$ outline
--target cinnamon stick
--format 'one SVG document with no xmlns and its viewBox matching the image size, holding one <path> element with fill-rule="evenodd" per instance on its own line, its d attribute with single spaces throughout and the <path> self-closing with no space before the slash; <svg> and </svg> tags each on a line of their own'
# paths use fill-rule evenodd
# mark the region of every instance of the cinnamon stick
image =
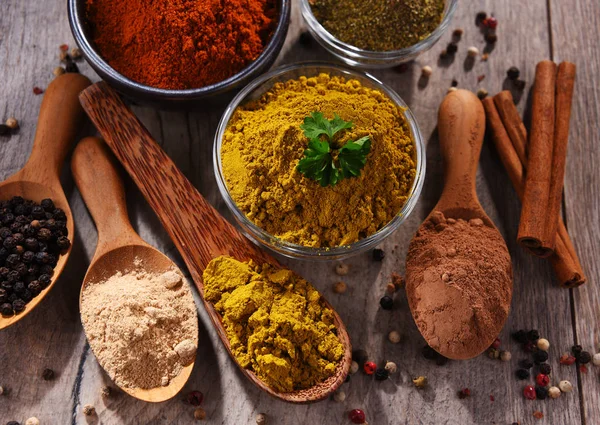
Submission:
<svg viewBox="0 0 600 425">
<path fill-rule="evenodd" d="M 492 132 L 492 137 L 501 160 L 517 193 L 518 197 L 522 200 L 524 192 L 527 161 L 522 159 L 518 153 L 520 151 L 524 152 L 527 138 L 526 129 L 524 137 L 519 136 L 512 139 L 506 128 L 511 127 L 515 128 L 524 127 L 509 91 L 505 91 L 492 98 L 485 98 L 483 102 L 488 122 L 488 127 Z M 560 285 L 569 288 L 575 287 L 585 283 L 586 279 L 574 248 L 563 221 L 560 217 L 558 223 L 558 234 L 556 242 L 555 252 L 549 258 Z M 501 117 L 506 117 L 510 122 L 504 122 Z"/>
<path fill-rule="evenodd" d="M 516 151 L 522 164 L 527 164 L 527 158 L 526 150 L 527 142 L 527 131 L 514 104 L 514 100 L 510 91 L 503 91 L 494 96 L 493 99 L 498 113 L 501 119 L 509 138 L 519 142 L 517 143 L 512 143 Z"/>
<path fill-rule="evenodd" d="M 529 171 L 526 176 L 526 180 L 519 229 L 517 239 L 519 243 L 542 257 L 549 257 L 555 249 L 556 233 L 548 233 L 547 220 L 558 220 L 558 216 L 554 217 L 548 217 L 548 213 L 552 172 L 551 164 L 553 155 L 555 115 L 556 63 L 549 61 L 543 61 L 537 64 L 532 106 L 532 126 L 529 145 L 528 159 Z"/>
<path fill-rule="evenodd" d="M 546 234 L 556 234 L 558 225 L 558 217 L 560 216 L 566 161 L 572 99 L 574 88 L 576 69 L 575 64 L 568 62 L 562 62 L 558 67 L 556 82 L 556 89 L 554 143 L 551 168 L 552 170 L 552 176 L 549 190 L 548 211 L 547 215 Z"/>
</svg>

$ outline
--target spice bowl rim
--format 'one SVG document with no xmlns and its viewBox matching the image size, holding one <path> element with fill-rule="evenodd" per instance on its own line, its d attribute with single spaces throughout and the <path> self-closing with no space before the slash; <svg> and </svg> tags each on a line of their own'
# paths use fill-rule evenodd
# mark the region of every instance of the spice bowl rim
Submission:
<svg viewBox="0 0 600 425">
<path fill-rule="evenodd" d="M 213 147 L 213 168 L 220 193 L 244 235 L 254 242 L 282 255 L 291 258 L 321 260 L 337 260 L 353 256 L 371 249 L 380 244 L 397 229 L 413 211 L 421 194 L 425 178 L 425 143 L 415 117 L 401 97 L 392 89 L 376 78 L 369 74 L 342 66 L 325 62 L 301 62 L 279 67 L 257 78 L 236 95 L 224 111 L 216 132 Z M 262 93 L 272 87 L 272 83 L 298 77 L 292 74 L 315 75 L 321 72 L 328 72 L 332 74 L 357 79 L 362 83 L 381 91 L 398 106 L 403 108 L 404 116 L 409 126 L 415 149 L 416 173 L 407 200 L 395 217 L 374 233 L 349 245 L 326 248 L 314 248 L 293 243 L 280 239 L 253 223 L 238 207 L 231 195 L 227 186 L 222 168 L 221 151 L 224 133 L 236 109 L 245 102 L 260 89 L 267 87 Z"/>
<path fill-rule="evenodd" d="M 310 0 L 300 0 L 301 13 L 309 31 L 321 46 L 348 65 L 353 67 L 377 69 L 393 67 L 414 59 L 419 55 L 433 47 L 449 27 L 458 5 L 458 0 L 445 0 L 444 15 L 439 25 L 426 37 L 417 43 L 402 49 L 386 51 L 373 51 L 362 49 L 342 41 L 329 32 L 315 17 L 310 6 Z"/>
<path fill-rule="evenodd" d="M 68 0 L 68 17 L 71 30 L 76 43 L 81 50 L 84 58 L 100 77 L 122 93 L 133 99 L 162 106 L 180 103 L 187 103 L 203 99 L 208 99 L 242 87 L 254 78 L 269 69 L 278 57 L 285 42 L 289 26 L 292 6 L 292 0 L 276 0 L 279 10 L 278 20 L 269 39 L 260 55 L 237 73 L 217 83 L 197 88 L 183 89 L 166 89 L 150 86 L 133 80 L 113 68 L 102 56 L 90 37 L 85 16 L 85 8 L 82 4 L 86 0 Z"/>
</svg>

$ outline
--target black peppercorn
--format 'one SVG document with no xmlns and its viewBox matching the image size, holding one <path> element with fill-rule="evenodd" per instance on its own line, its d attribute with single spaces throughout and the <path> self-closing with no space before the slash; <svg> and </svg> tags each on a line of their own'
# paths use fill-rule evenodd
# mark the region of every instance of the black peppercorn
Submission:
<svg viewBox="0 0 600 425">
<path fill-rule="evenodd" d="M 507 77 L 512 80 L 515 80 L 519 78 L 520 74 L 520 70 L 516 67 L 513 66 L 507 70 Z"/>
<path fill-rule="evenodd" d="M 380 249 L 377 248 L 372 251 L 372 256 L 375 261 L 381 261 L 383 260 L 385 256 L 385 252 L 381 249 Z"/>
<path fill-rule="evenodd" d="M 544 351 L 540 350 L 539 350 L 535 352 L 534 352 L 533 356 L 534 360 L 534 363 L 538 364 L 538 365 L 543 363 L 547 361 L 548 359 L 548 353 Z"/>
<path fill-rule="evenodd" d="M 313 39 L 309 32 L 307 31 L 305 31 L 301 33 L 299 39 L 299 43 L 304 46 L 310 46 L 312 43 Z"/>
<path fill-rule="evenodd" d="M 12 293 L 13 287 L 13 283 L 12 283 L 8 281 L 3 281 L 1 282 L 0 283 L 0 288 L 6 291 L 7 295 L 11 293 Z"/>
<path fill-rule="evenodd" d="M 20 276 L 18 271 L 14 270 L 11 270 L 6 277 L 7 281 L 8 281 L 12 283 L 18 281 Z"/>
<path fill-rule="evenodd" d="M 42 287 L 46 287 L 51 282 L 51 278 L 49 275 L 43 274 L 39 276 L 38 280 L 40 284 Z"/>
<path fill-rule="evenodd" d="M 449 43 L 446 49 L 447 54 L 452 55 L 456 53 L 458 49 L 458 48 L 457 44 L 453 43 Z"/>
<path fill-rule="evenodd" d="M 25 308 L 25 301 L 24 301 L 21 299 L 15 299 L 17 300 L 13 301 L 12 306 L 15 312 L 22 312 Z"/>
<path fill-rule="evenodd" d="M 10 225 L 14 221 L 15 217 L 12 213 L 6 213 L 1 217 L 2 221 L 2 223 L 6 225 Z"/>
<path fill-rule="evenodd" d="M 527 337 L 528 341 L 535 342 L 540 338 L 539 332 L 536 330 L 531 330 L 527 333 Z"/>
<path fill-rule="evenodd" d="M 361 368 L 368 359 L 368 355 L 366 351 L 361 349 L 357 349 L 359 350 L 354 350 L 352 353 L 352 360 L 356 362 Z"/>
<path fill-rule="evenodd" d="M 14 269 L 14 268 L 20 261 L 20 256 L 16 254 L 12 254 L 8 256 L 5 261 L 7 266 Z"/>
<path fill-rule="evenodd" d="M 579 362 L 581 364 L 586 364 L 590 362 L 592 358 L 591 354 L 589 352 L 585 351 L 581 351 L 575 356 L 578 363 Z"/>
<path fill-rule="evenodd" d="M 68 250 L 71 244 L 69 239 L 65 236 L 60 236 L 59 238 L 58 236 L 56 243 L 59 249 L 65 251 L 63 250 Z"/>
<path fill-rule="evenodd" d="M 582 353 L 583 349 L 581 345 L 573 345 L 571 349 L 572 354 L 575 356 L 577 356 L 581 351 Z"/>
<path fill-rule="evenodd" d="M 17 295 L 21 295 L 25 290 L 25 284 L 22 282 L 15 282 L 15 284 L 13 286 L 13 290 Z"/>
<path fill-rule="evenodd" d="M 65 213 L 62 209 L 58 208 L 56 208 L 52 213 L 54 219 L 58 221 L 66 221 L 67 218 Z"/>
<path fill-rule="evenodd" d="M 425 345 L 422 350 L 422 354 L 425 359 L 430 360 L 435 360 L 438 355 L 438 353 L 432 348 L 428 345 Z"/>
<path fill-rule="evenodd" d="M 42 373 L 42 377 L 45 381 L 49 381 L 53 379 L 55 374 L 54 375 L 54 371 L 51 369 L 47 368 L 45 369 L 44 369 Z"/>
<path fill-rule="evenodd" d="M 52 267 L 48 265 L 43 265 L 39 267 L 39 274 L 42 275 L 47 275 L 51 277 L 53 276 L 54 272 L 53 267 Z"/>
<path fill-rule="evenodd" d="M 539 365 L 539 373 L 541 373 L 545 375 L 550 375 L 552 370 L 551 366 L 547 363 L 543 363 Z"/>
<path fill-rule="evenodd" d="M 525 89 L 526 83 L 525 81 L 521 80 L 515 80 L 513 84 L 517 90 L 522 91 Z"/>
<path fill-rule="evenodd" d="M 382 368 L 377 368 L 374 375 L 375 376 L 375 380 L 382 381 L 388 379 L 389 375 L 389 373 L 386 369 Z"/>
<path fill-rule="evenodd" d="M 478 12 L 476 16 L 476 24 L 480 26 L 487 17 L 487 13 L 482 11 L 480 12 Z"/>
<path fill-rule="evenodd" d="M 26 251 L 22 254 L 21 259 L 25 264 L 30 264 L 33 260 L 35 256 L 34 252 L 30 251 Z"/>
<path fill-rule="evenodd" d="M 15 293 L 11 293 L 13 294 L 9 294 L 11 295 L 9 296 L 7 301 L 12 304 L 15 301 L 19 298 Z"/>
<path fill-rule="evenodd" d="M 47 264 L 49 259 L 49 254 L 46 252 L 37 252 L 35 256 L 35 261 L 40 264 Z"/>
<path fill-rule="evenodd" d="M 548 396 L 548 392 L 547 388 L 538 386 L 535 389 L 537 399 L 542 400 L 546 399 Z"/>
<path fill-rule="evenodd" d="M 7 250 L 11 250 L 15 248 L 17 244 L 14 238 L 12 237 L 7 237 L 3 242 L 3 247 L 7 249 Z"/>
<path fill-rule="evenodd" d="M 22 277 L 26 275 L 27 274 L 28 266 L 23 263 L 17 263 L 19 264 L 15 265 L 14 270 Z"/>
<path fill-rule="evenodd" d="M 45 211 L 43 207 L 41 206 L 34 206 L 32 209 L 31 215 L 32 215 L 34 219 L 39 219 L 37 220 L 44 219 L 45 219 Z"/>
<path fill-rule="evenodd" d="M 522 380 L 528 379 L 530 376 L 530 372 L 526 369 L 518 369 L 516 372 L 517 379 Z"/>
<path fill-rule="evenodd" d="M 380 300 L 380 306 L 385 310 L 390 310 L 392 309 L 394 304 L 393 299 L 393 298 L 387 295 L 384 295 Z"/>
<path fill-rule="evenodd" d="M 47 199 L 43 199 L 40 204 L 44 209 L 45 210 L 49 212 L 52 212 L 55 208 L 53 201 L 51 199 L 45 198 Z"/>
<path fill-rule="evenodd" d="M 0 304 L 6 302 L 6 301 L 8 297 L 7 291 L 4 289 L 0 288 Z"/>
<path fill-rule="evenodd" d="M 494 33 L 487 33 L 484 38 L 487 43 L 490 44 L 494 44 L 497 42 L 498 38 L 498 36 Z"/>
<path fill-rule="evenodd" d="M 451 87 L 457 87 L 458 85 L 458 81 L 454 79 L 453 79 L 451 83 Z"/>
<path fill-rule="evenodd" d="M 41 290 L 41 287 L 38 281 L 36 279 L 28 284 L 28 289 L 34 296 L 38 294 Z"/>
<path fill-rule="evenodd" d="M 6 267 L 2 266 L 1 268 L 0 266 L 0 278 L 3 278 L 7 276 L 10 270 Z"/>
<path fill-rule="evenodd" d="M 3 228 L 0 228 L 0 239 L 5 239 L 11 236 L 12 236 L 12 232 L 9 228 L 5 227 L 1 227 Z"/>
<path fill-rule="evenodd" d="M 40 241 L 48 241 L 51 239 L 52 233 L 50 229 L 45 228 L 41 228 L 38 232 L 38 234 L 37 236 Z"/>
<path fill-rule="evenodd" d="M 21 299 L 26 303 L 30 301 L 33 297 L 33 295 L 30 291 L 26 289 L 21 295 Z"/>
<path fill-rule="evenodd" d="M 5 425 L 22 425 L 19 422 L 15 421 L 10 421 Z"/>
</svg>

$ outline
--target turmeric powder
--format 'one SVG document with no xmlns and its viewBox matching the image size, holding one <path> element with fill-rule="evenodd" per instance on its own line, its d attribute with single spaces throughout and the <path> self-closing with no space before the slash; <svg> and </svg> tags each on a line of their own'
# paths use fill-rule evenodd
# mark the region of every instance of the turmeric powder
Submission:
<svg viewBox="0 0 600 425">
<path fill-rule="evenodd" d="M 363 86 L 357 79 L 347 79 L 323 73 L 315 77 L 302 77 L 282 83 L 277 83 L 259 99 L 242 106 L 235 111 L 224 134 L 221 152 L 223 173 L 229 192 L 239 209 L 254 223 L 279 239 L 308 247 L 333 247 L 351 244 L 378 231 L 397 215 L 407 200 L 416 174 L 415 147 L 403 109 L 396 106 L 383 92 Z M 299 126 L 312 111 L 318 111 L 332 119 L 335 113 L 354 126 L 343 135 L 348 140 L 355 140 L 368 135 L 373 142 L 360 176 L 341 180 L 336 186 L 321 187 L 318 182 L 304 176 L 296 168 L 309 142 Z"/>
<path fill-rule="evenodd" d="M 269 264 L 257 265 L 252 262 L 244 263 L 229 257 L 222 256 L 211 260 L 203 274 L 205 298 L 213 304 L 222 317 L 222 322 L 229 340 L 232 352 L 242 367 L 253 370 L 257 377 L 277 391 L 288 392 L 309 388 L 333 375 L 345 349 L 336 334 L 332 311 L 323 306 L 319 292 L 305 280 L 286 269 L 276 269 Z"/>
</svg>

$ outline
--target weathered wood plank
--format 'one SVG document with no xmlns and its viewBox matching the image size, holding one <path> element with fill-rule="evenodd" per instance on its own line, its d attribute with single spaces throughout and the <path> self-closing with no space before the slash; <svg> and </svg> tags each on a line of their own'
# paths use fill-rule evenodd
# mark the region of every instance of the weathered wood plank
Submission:
<svg viewBox="0 0 600 425">
<path fill-rule="evenodd" d="M 565 183 L 565 206 L 568 229 L 588 278 L 587 285 L 573 290 L 574 310 L 577 342 L 592 353 L 600 352 L 600 288 L 598 284 L 600 269 L 598 262 L 600 255 L 600 241 L 597 228 L 600 221 L 600 203 L 597 198 L 600 187 L 600 175 L 597 164 L 600 160 L 600 150 L 598 146 L 600 131 L 598 124 L 600 120 L 598 75 L 600 75 L 600 51 L 597 47 L 597 40 L 588 29 L 600 27 L 600 8 L 597 2 L 567 2 L 550 0 L 553 59 L 557 62 L 568 60 L 577 64 L 576 90 L 573 101 L 567 169 Z M 600 423 L 600 375 L 598 369 L 590 365 L 588 373 L 580 373 L 580 387 L 584 405 L 584 423 L 590 425 Z"/>
<path fill-rule="evenodd" d="M 363 375 L 356 375 L 343 387 L 349 398 L 342 404 L 327 401 L 311 406 L 289 406 L 265 396 L 237 372 L 211 327 L 208 317 L 200 306 L 201 345 L 196 368 L 185 390 L 198 389 L 205 393 L 204 407 L 213 424 L 252 424 L 255 413 L 266 412 L 276 424 L 322 423 L 345 425 L 347 409 L 363 407 L 371 424 L 429 424 L 536 423 L 531 415 L 535 409 L 544 412 L 548 424 L 580 424 L 579 391 L 551 402 L 526 402 L 521 395 L 522 384 L 513 379 L 517 361 L 525 355 L 508 339 L 511 329 L 535 327 L 553 343 L 551 358 L 555 370 L 562 346 L 569 346 L 574 339 L 569 292 L 553 287 L 549 265 L 522 252 L 515 243 L 520 207 L 496 155 L 487 143 L 483 150 L 478 191 L 484 207 L 509 241 L 515 272 L 515 296 L 509 321 L 502 334 L 503 346 L 514 352 L 511 364 L 495 362 L 483 356 L 468 362 L 454 362 L 440 368 L 423 359 L 419 353 L 424 343 L 412 321 L 403 292 L 396 295 L 397 305 L 391 313 L 379 310 L 378 301 L 392 272 L 404 272 L 404 258 L 410 238 L 441 193 L 442 171 L 435 128 L 437 108 L 454 77 L 462 87 L 474 90 L 481 86 L 493 93 L 502 89 L 505 70 L 512 65 L 518 66 L 529 86 L 533 80 L 535 62 L 550 56 L 546 2 L 542 0 L 527 2 L 497 2 L 480 0 L 461 4 L 453 26 L 466 29 L 455 62 L 437 67 L 437 54 L 451 38 L 450 34 L 403 73 L 393 70 L 373 73 L 396 89 L 414 111 L 428 145 L 426 187 L 414 214 L 383 246 L 388 255 L 383 263 L 374 263 L 367 254 L 351 260 L 352 271 L 346 280 L 350 289 L 346 295 L 334 295 L 329 287 L 339 278 L 332 271 L 332 265 L 284 261 L 314 283 L 339 311 L 357 348 L 366 348 L 375 361 L 394 360 L 401 371 L 386 383 L 373 382 Z M 78 316 L 77 299 L 80 283 L 94 248 L 96 233 L 69 175 L 65 172 L 65 183 L 76 220 L 78 234 L 69 268 L 45 304 L 13 328 L 0 333 L 0 384 L 13 389 L 9 397 L 0 397 L 0 421 L 23 420 L 34 414 L 44 423 L 85 423 L 80 408 L 88 402 L 96 406 L 102 424 L 141 423 L 191 423 L 193 408 L 178 399 L 152 406 L 121 394 L 105 405 L 99 394 L 101 386 L 109 381 L 86 346 Z M 0 93 L 0 112 L 20 117 L 23 126 L 18 135 L 0 142 L 0 178 L 6 177 L 23 164 L 31 147 L 40 98 L 30 93 L 33 85 L 43 86 L 50 80 L 52 68 L 57 65 L 57 45 L 71 41 L 63 1 L 25 2 L 8 0 L 0 1 L 0 70 L 6 83 Z M 188 113 L 162 112 L 136 106 L 136 113 L 185 173 L 214 206 L 227 213 L 215 186 L 212 168 L 212 140 L 223 108 Z M 130 215 L 137 230 L 149 242 L 180 261 L 162 227 L 136 189 L 127 181 Z M 478 9 L 494 12 L 499 20 L 499 41 L 488 62 L 476 62 L 471 70 L 465 71 L 466 49 L 472 44 L 484 50 L 483 36 L 474 25 L 474 15 Z M 333 59 L 317 45 L 303 46 L 297 42 L 303 26 L 296 3 L 287 43 L 277 63 L 282 64 L 300 60 Z M 575 298 L 579 328 L 598 316 L 597 292 L 594 304 Z M 416 375 L 429 376 L 431 389 L 418 392 L 409 381 Z M 433 65 L 434 73 L 425 87 L 418 85 L 421 65 Z M 58 372 L 58 380 L 48 383 L 38 377 L 44 367 L 50 367 Z M 386 341 L 387 333 L 394 328 L 402 332 L 404 341 L 395 346 Z M 595 274 L 588 268 L 596 254 L 579 250 L 591 280 Z M 457 389 L 471 387 L 474 396 L 463 401 L 456 397 Z M 577 382 L 574 368 L 560 369 L 560 378 Z M 581 208 L 569 208 L 569 224 L 583 217 Z M 572 155 L 569 159 L 569 177 L 579 172 Z M 92 75 L 88 65 L 81 65 L 82 72 Z M 598 400 L 590 400 L 583 398 L 598 409 Z M 571 12 L 569 6 L 563 6 L 565 16 Z M 487 76 L 477 85 L 477 75 Z M 586 234 L 582 220 L 580 238 Z M 518 105 L 523 111 L 526 95 Z M 592 9 L 594 0 L 585 0 Z"/>
</svg>

